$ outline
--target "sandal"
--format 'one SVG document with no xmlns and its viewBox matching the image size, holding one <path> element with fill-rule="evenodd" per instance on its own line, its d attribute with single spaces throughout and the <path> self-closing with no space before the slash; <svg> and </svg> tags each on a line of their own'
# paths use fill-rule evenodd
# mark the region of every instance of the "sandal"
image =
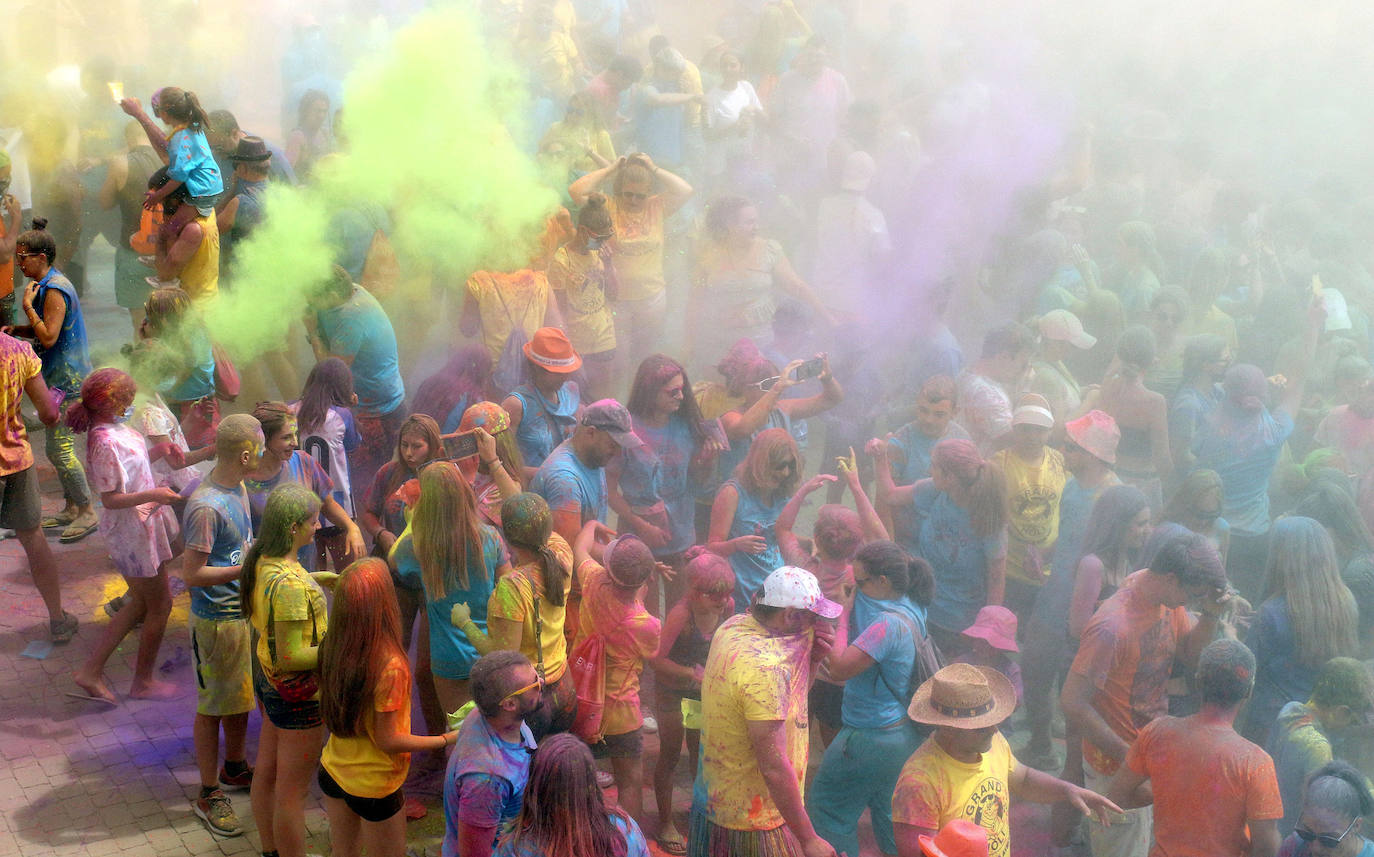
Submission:
<svg viewBox="0 0 1374 857">
<path fill-rule="evenodd" d="M 77 542 L 85 538 L 98 528 L 98 519 L 94 519 L 89 523 L 79 523 L 75 520 L 63 530 L 59 538 L 59 542 L 63 544 L 69 544 Z"/>
<path fill-rule="evenodd" d="M 680 857 L 687 853 L 687 844 L 685 840 L 681 838 L 675 839 L 666 839 L 659 837 L 655 841 L 659 848 L 664 852 L 675 857 Z"/>
<path fill-rule="evenodd" d="M 50 636 L 53 643 L 67 643 L 76 635 L 79 623 L 77 617 L 64 611 L 61 620 L 50 621 Z"/>
<path fill-rule="evenodd" d="M 75 514 L 64 511 L 43 519 L 40 525 L 42 529 L 50 529 L 69 526 L 76 518 Z"/>
</svg>

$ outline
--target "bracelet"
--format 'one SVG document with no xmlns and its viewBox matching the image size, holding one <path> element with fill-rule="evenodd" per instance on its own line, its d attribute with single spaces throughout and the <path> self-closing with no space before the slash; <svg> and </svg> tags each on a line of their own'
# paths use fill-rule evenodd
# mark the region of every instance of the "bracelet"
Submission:
<svg viewBox="0 0 1374 857">
<path fill-rule="evenodd" d="M 479 458 L 480 463 L 489 467 L 496 465 L 500 460 L 499 458 L 488 461 L 489 460 L 483 460 Z"/>
</svg>

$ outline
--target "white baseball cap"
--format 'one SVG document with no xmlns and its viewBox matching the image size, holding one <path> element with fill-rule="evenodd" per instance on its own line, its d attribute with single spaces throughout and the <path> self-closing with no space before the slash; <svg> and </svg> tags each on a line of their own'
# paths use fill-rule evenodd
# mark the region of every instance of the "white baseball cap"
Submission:
<svg viewBox="0 0 1374 857">
<path fill-rule="evenodd" d="M 1047 339 L 1067 342 L 1077 348 L 1085 350 L 1092 348 L 1097 342 L 1096 337 L 1086 333 L 1080 320 L 1076 315 L 1066 309 L 1057 309 L 1044 314 L 1039 321 L 1040 334 Z"/>
<path fill-rule="evenodd" d="M 793 566 L 783 566 L 770 573 L 765 580 L 757 603 L 764 606 L 787 608 L 806 609 L 826 619 L 837 619 L 843 611 L 843 606 L 824 597 L 816 577 L 811 572 Z"/>
</svg>

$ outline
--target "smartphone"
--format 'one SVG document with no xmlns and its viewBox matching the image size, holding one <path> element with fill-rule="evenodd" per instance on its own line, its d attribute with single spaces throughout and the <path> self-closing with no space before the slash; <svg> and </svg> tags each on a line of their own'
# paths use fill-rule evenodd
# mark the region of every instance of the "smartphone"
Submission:
<svg viewBox="0 0 1374 857">
<path fill-rule="evenodd" d="M 824 370 L 825 360 L 822 356 L 804 362 L 794 370 L 793 377 L 794 382 L 800 382 L 819 377 Z M 774 376 L 758 382 L 758 388 L 766 392 L 774 387 L 781 376 Z"/>
<path fill-rule="evenodd" d="M 794 380 L 799 382 L 815 378 L 820 376 L 824 370 L 825 362 L 824 357 L 818 357 L 807 361 L 800 365 L 794 372 Z"/>
<path fill-rule="evenodd" d="M 478 453 L 477 438 L 474 432 L 470 431 L 441 436 L 446 458 L 453 460 L 460 460 L 475 457 Z"/>
<path fill-rule="evenodd" d="M 114 102 L 118 104 L 122 102 L 124 98 L 124 85 L 122 81 L 108 81 L 107 86 Z"/>
</svg>

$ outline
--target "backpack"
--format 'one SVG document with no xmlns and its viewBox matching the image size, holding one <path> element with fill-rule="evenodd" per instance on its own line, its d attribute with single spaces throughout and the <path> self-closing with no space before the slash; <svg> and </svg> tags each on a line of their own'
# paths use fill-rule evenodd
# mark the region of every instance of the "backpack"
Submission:
<svg viewBox="0 0 1374 857">
<path fill-rule="evenodd" d="M 589 745 L 598 743 L 603 739 L 602 720 L 605 704 L 605 640 L 602 634 L 591 634 L 578 642 L 568 654 L 568 669 L 571 675 L 577 701 L 576 713 L 571 731 Z"/>
<path fill-rule="evenodd" d="M 904 613 L 897 611 L 886 611 L 886 615 L 895 616 L 905 624 L 910 632 L 915 644 L 915 650 L 912 668 L 904 695 L 898 693 L 887 680 L 881 669 L 881 665 L 877 665 L 879 678 L 903 708 L 908 706 L 916 690 L 945 665 L 945 660 L 935 643 L 927 633 L 923 633 L 914 621 Z"/>
<path fill-rule="evenodd" d="M 501 397 L 508 395 L 511 391 L 525 383 L 527 379 L 527 359 L 524 352 L 524 347 L 528 341 L 523 325 L 515 320 L 507 305 L 499 284 L 493 283 L 493 289 L 511 326 L 511 330 L 497 359 L 492 376 L 492 382 Z"/>
</svg>

